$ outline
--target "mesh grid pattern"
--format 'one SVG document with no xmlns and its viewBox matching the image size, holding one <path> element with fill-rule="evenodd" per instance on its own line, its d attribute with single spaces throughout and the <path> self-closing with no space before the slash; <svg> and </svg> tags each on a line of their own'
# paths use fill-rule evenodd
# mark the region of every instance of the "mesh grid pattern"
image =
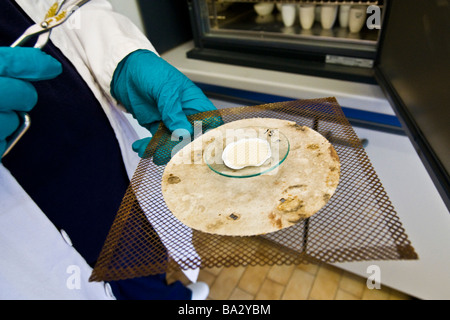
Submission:
<svg viewBox="0 0 450 320">
<path fill-rule="evenodd" d="M 134 175 L 92 274 L 91 281 L 110 281 L 150 275 L 181 269 L 250 265 L 298 264 L 312 262 L 348 262 L 370 260 L 390 260 L 419 259 L 401 223 L 357 136 L 342 111 L 335 98 L 319 99 L 299 100 L 255 106 L 224 109 L 197 114 L 189 117 L 190 122 L 203 121 L 203 130 L 217 126 L 219 119 L 225 123 L 248 118 L 274 118 L 293 121 L 300 125 L 307 126 L 319 132 L 333 144 L 341 163 L 341 175 L 338 188 L 328 204 L 313 216 L 285 229 L 261 236 L 239 237 L 209 234 L 191 229 L 181 224 L 166 207 L 161 190 L 161 177 L 172 150 L 179 142 L 171 140 L 171 133 L 162 125 L 153 138 Z"/>
</svg>

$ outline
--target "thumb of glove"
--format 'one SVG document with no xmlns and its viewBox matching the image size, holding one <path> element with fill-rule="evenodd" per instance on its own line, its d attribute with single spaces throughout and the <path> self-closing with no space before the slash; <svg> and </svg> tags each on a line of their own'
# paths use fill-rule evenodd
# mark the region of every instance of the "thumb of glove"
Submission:
<svg viewBox="0 0 450 320">
<path fill-rule="evenodd" d="M 152 138 L 151 137 L 147 137 L 136 141 L 132 144 L 132 148 L 137 154 L 138 152 L 139 157 L 143 158 L 148 145 L 150 142 Z"/>
</svg>

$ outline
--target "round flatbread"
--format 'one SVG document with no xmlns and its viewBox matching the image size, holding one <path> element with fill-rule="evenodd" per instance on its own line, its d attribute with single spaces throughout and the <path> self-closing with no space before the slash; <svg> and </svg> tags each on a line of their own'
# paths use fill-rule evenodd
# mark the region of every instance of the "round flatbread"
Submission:
<svg viewBox="0 0 450 320">
<path fill-rule="evenodd" d="M 276 119 L 254 118 L 230 122 L 204 134 L 178 151 L 167 165 L 162 176 L 162 191 L 166 204 L 173 214 L 184 224 L 193 229 L 214 234 L 233 236 L 248 236 L 266 234 L 291 226 L 319 211 L 330 199 L 338 186 L 340 173 L 340 162 L 334 147 L 319 133 L 305 126 L 299 126 L 294 122 Z M 288 138 L 290 147 L 288 155 L 281 165 L 266 174 L 245 178 L 234 178 L 221 175 L 211 170 L 204 160 L 204 152 L 210 144 L 225 136 L 229 129 L 235 130 L 247 127 L 258 127 L 270 129 L 277 129 Z"/>
</svg>

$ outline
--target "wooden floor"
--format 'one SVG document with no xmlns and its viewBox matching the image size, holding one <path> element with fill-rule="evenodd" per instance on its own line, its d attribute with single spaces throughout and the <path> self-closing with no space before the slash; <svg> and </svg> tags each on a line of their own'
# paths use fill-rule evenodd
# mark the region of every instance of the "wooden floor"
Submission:
<svg viewBox="0 0 450 320">
<path fill-rule="evenodd" d="M 254 266 L 223 268 L 201 269 L 198 280 L 205 282 L 210 286 L 209 300 L 409 300 L 414 298 L 382 285 L 380 289 L 369 289 L 366 284 L 367 279 L 352 274 L 330 265 L 324 264 L 306 264 L 304 265 L 276 266 Z M 180 271 L 168 275 L 168 282 L 179 280 L 188 285 L 189 281 Z"/>
</svg>

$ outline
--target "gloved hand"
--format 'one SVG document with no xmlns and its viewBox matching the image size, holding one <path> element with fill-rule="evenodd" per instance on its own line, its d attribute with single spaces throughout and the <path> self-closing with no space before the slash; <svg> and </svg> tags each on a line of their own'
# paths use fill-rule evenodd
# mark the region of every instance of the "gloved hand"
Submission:
<svg viewBox="0 0 450 320">
<path fill-rule="evenodd" d="M 131 113 L 140 125 L 148 129 L 154 135 L 162 121 L 169 131 L 175 133 L 180 132 L 179 136 L 193 135 L 193 128 L 186 116 L 217 109 L 194 83 L 174 67 L 152 52 L 147 50 L 138 50 L 127 56 L 116 68 L 111 85 L 111 93 L 113 97 L 123 104 L 127 111 Z M 151 138 L 145 138 L 134 142 L 133 149 L 143 158 L 147 146 Z M 215 126 L 222 124 L 221 120 L 215 121 Z M 165 161 L 159 161 L 160 165 Z"/>
<path fill-rule="evenodd" d="M 38 49 L 34 48 L 17 47 L 13 48 L 7 47 L 0 47 L 0 157 L 4 154 L 7 144 L 6 139 L 17 130 L 20 124 L 19 117 L 15 111 L 22 111 L 29 112 L 36 104 L 38 99 L 36 90 L 29 81 L 35 81 L 46 80 L 54 78 L 62 72 L 62 66 L 57 60 Z"/>
</svg>

